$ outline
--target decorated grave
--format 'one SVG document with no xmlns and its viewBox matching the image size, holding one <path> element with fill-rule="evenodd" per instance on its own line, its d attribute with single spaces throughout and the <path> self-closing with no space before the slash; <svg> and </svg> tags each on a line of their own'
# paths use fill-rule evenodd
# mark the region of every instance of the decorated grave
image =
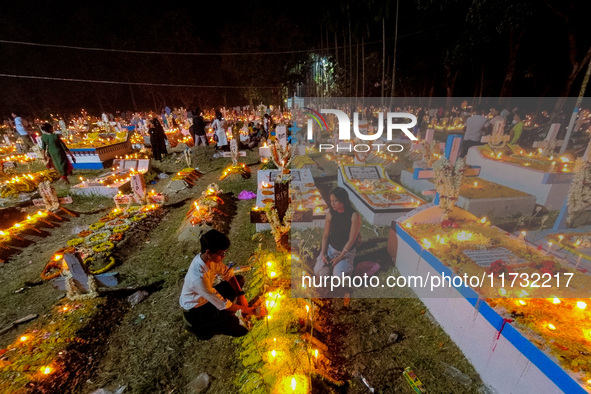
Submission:
<svg viewBox="0 0 591 394">
<path fill-rule="evenodd" d="M 537 233 L 527 234 L 527 238 L 536 243 L 540 243 L 540 233 L 543 238 L 543 242 L 553 248 L 552 253 L 570 262 L 577 269 L 587 271 L 591 270 L 591 169 L 591 163 L 585 156 L 576 160 L 573 179 L 566 198 L 552 229 Z"/>
<path fill-rule="evenodd" d="M 257 198 L 255 206 L 251 212 L 251 222 L 256 223 L 256 231 L 264 231 L 270 229 L 268 213 L 277 202 L 277 193 L 281 194 L 280 198 L 285 199 L 285 203 L 290 209 L 294 228 L 323 227 L 326 212 L 328 208 L 316 186 L 310 170 L 305 169 L 295 169 L 290 171 L 290 184 L 285 184 L 276 180 L 281 176 L 283 170 L 258 170 L 257 175 Z"/>
<path fill-rule="evenodd" d="M 22 193 L 34 193 L 41 182 L 47 181 L 52 182 L 60 178 L 58 171 L 53 170 L 46 170 L 33 173 L 25 174 L 6 175 L 0 178 L 0 198 L 13 198 L 17 197 Z"/>
<path fill-rule="evenodd" d="M 422 199 L 407 191 L 401 186 L 390 180 L 386 175 L 383 166 L 378 164 L 369 165 L 340 165 L 338 172 L 338 185 L 346 189 L 353 204 L 365 219 L 375 226 L 386 226 L 398 217 L 424 203 Z"/>
<path fill-rule="evenodd" d="M 457 202 L 457 206 L 468 211 L 477 216 L 502 217 L 512 216 L 517 214 L 528 215 L 533 211 L 536 201 L 535 196 L 477 177 L 463 180 Z M 401 182 L 404 187 L 419 195 L 435 189 L 433 181 L 429 179 L 413 179 L 413 173 L 409 170 L 401 170 Z M 429 199 L 428 195 L 424 198 Z"/>
<path fill-rule="evenodd" d="M 572 181 L 573 164 L 568 156 L 558 156 L 554 154 L 554 149 L 560 144 L 555 139 L 557 128 L 551 127 L 547 139 L 533 145 L 539 149 L 535 152 L 527 152 L 518 145 L 509 145 L 493 150 L 489 145 L 470 148 L 466 157 L 468 164 L 481 166 L 481 177 L 485 179 L 535 196 L 537 203 L 553 210 L 560 209 L 568 190 L 565 186 Z"/>
<path fill-rule="evenodd" d="M 96 222 L 90 225 L 88 229 L 80 232 L 73 238 L 68 241 L 66 246 L 57 250 L 51 259 L 46 265 L 41 274 L 42 279 L 49 280 L 59 277 L 64 269 L 64 254 L 79 254 L 84 264 L 92 275 L 104 273 L 114 267 L 117 262 L 113 254 L 121 243 L 125 240 L 129 232 L 141 222 L 158 211 L 161 205 L 151 204 L 142 206 L 130 205 L 122 209 L 115 208 Z"/>
<path fill-rule="evenodd" d="M 551 245 L 545 250 L 532 247 L 522 236 L 514 237 L 493 226 L 484 218 L 479 218 L 453 205 L 460 188 L 450 191 L 442 184 L 438 184 L 440 205 L 431 204 L 421 207 L 401 218 L 391 228 L 388 249 L 395 259 L 401 278 L 421 278 L 407 283 L 422 300 L 434 317 L 461 349 L 474 366 L 485 382 L 500 392 L 585 392 L 591 388 L 591 374 L 587 350 L 591 341 L 591 329 L 586 301 L 589 297 L 591 278 L 569 266 L 551 253 Z"/>
<path fill-rule="evenodd" d="M 177 237 L 179 241 L 193 243 L 195 240 L 200 238 L 201 234 L 211 229 L 215 229 L 226 234 L 229 232 L 231 219 L 236 213 L 236 200 L 231 194 L 225 193 L 221 190 L 217 184 L 212 183 L 203 190 L 200 197 L 193 202 L 183 222 L 179 228 Z"/>
<path fill-rule="evenodd" d="M 519 214 L 527 215 L 531 213 L 535 206 L 535 197 L 526 193 L 480 178 L 468 178 L 463 177 L 456 205 L 478 216 L 503 217 Z M 402 169 L 401 174 L 401 183 L 407 188 L 415 193 L 428 196 L 436 188 L 433 180 L 417 176 L 425 168 L 430 169 L 441 156 L 440 144 L 432 141 L 424 140 L 416 147 L 421 151 L 422 159 L 413 163 L 414 170 Z M 460 146 L 458 142 L 460 136 L 450 135 L 445 146 L 446 153 L 457 158 Z M 491 143 L 503 143 L 506 139 L 501 137 L 497 139 L 491 139 Z M 472 171 L 471 175 L 477 175 L 474 171 L 482 169 L 467 170 Z M 441 180 L 436 182 L 445 182 Z"/>
<path fill-rule="evenodd" d="M 110 166 L 110 161 L 118 156 L 122 156 L 131 152 L 131 142 L 128 138 L 128 134 L 125 130 L 124 132 L 117 133 L 116 139 L 104 139 L 100 137 L 99 133 L 88 133 L 85 140 L 74 142 L 67 142 L 68 147 L 76 159 L 76 163 L 72 164 L 75 169 L 102 169 Z"/>
<path fill-rule="evenodd" d="M 113 163 L 112 170 L 97 177 L 92 179 L 85 179 L 81 178 L 81 183 L 71 187 L 72 194 L 81 195 L 101 195 L 111 197 L 124 192 L 130 189 L 130 182 L 132 177 L 136 174 L 144 174 L 148 172 L 149 168 L 149 159 L 127 160 L 115 159 Z"/>
</svg>

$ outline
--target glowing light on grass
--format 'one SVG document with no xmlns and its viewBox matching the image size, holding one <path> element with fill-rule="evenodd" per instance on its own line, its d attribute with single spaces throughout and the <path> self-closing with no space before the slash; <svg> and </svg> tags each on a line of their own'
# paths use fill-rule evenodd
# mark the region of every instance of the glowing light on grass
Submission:
<svg viewBox="0 0 591 394">
<path fill-rule="evenodd" d="M 51 374 L 53 371 L 53 369 L 52 368 L 48 366 L 45 366 L 41 368 L 41 372 L 45 375 Z"/>
<path fill-rule="evenodd" d="M 578 301 L 576 304 L 576 305 L 579 309 L 583 310 L 587 307 L 587 303 L 586 303 L 582 301 Z"/>
<path fill-rule="evenodd" d="M 555 304 L 560 304 L 561 302 L 559 298 L 555 297 L 552 299 L 552 303 Z"/>
<path fill-rule="evenodd" d="M 557 329 L 556 326 L 551 323 L 548 323 L 547 327 L 548 329 L 553 331 Z"/>
<path fill-rule="evenodd" d="M 22 336 L 19 338 L 21 342 L 24 342 L 28 340 L 30 338 L 27 336 Z"/>
</svg>

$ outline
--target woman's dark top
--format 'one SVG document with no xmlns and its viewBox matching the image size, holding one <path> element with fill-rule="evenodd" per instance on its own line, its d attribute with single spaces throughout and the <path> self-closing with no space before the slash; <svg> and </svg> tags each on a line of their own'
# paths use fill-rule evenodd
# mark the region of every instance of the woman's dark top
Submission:
<svg viewBox="0 0 591 394">
<path fill-rule="evenodd" d="M 342 213 L 331 210 L 331 214 L 330 231 L 329 235 L 328 242 L 333 248 L 341 252 L 348 241 L 352 223 L 352 216 L 355 210 L 346 210 Z"/>
<path fill-rule="evenodd" d="M 195 135 L 201 136 L 206 135 L 205 128 L 205 123 L 203 117 L 199 115 L 193 118 L 193 124 L 195 127 Z"/>
</svg>

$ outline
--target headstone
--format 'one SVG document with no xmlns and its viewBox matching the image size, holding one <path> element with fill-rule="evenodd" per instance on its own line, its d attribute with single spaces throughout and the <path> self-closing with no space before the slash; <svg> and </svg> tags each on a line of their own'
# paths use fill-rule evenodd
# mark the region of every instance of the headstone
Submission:
<svg viewBox="0 0 591 394">
<path fill-rule="evenodd" d="M 82 263 L 78 254 L 65 254 L 63 258 L 72 276 L 72 278 L 77 289 L 80 293 L 85 294 L 90 292 L 88 285 L 88 277 L 91 275 L 85 265 Z M 109 287 L 117 286 L 118 282 L 118 273 L 114 272 L 106 273 L 93 276 L 98 285 Z M 66 277 L 60 276 L 52 281 L 52 285 L 56 288 L 62 290 L 66 290 Z"/>
<path fill-rule="evenodd" d="M 131 176 L 130 181 L 131 185 L 131 189 L 136 199 L 137 199 L 141 202 L 145 201 L 146 192 L 146 188 L 144 180 L 143 175 L 138 173 Z"/>
<path fill-rule="evenodd" d="M 541 148 L 549 154 L 552 154 L 555 148 L 561 146 L 565 142 L 562 140 L 556 140 L 561 125 L 559 123 L 551 124 L 549 131 L 546 137 L 543 141 L 538 141 L 534 142 L 533 147 L 536 148 Z"/>
<path fill-rule="evenodd" d="M 506 144 L 510 141 L 510 135 L 504 134 L 505 121 L 501 121 L 494 123 L 492 134 L 481 138 L 481 142 L 487 143 L 490 148 L 494 150 L 495 149 L 500 149 L 504 148 Z"/>
<path fill-rule="evenodd" d="M 230 149 L 232 160 L 233 165 L 236 166 L 238 163 L 238 144 L 236 139 L 235 138 L 230 141 Z"/>
<path fill-rule="evenodd" d="M 287 130 L 286 126 L 282 125 L 276 127 L 276 138 L 279 142 L 279 143 L 284 149 L 287 144 Z"/>
</svg>

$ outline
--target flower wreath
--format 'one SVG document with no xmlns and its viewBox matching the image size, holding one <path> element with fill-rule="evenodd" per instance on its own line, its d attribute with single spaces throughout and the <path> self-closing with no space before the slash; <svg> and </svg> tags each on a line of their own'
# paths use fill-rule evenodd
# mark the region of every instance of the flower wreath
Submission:
<svg viewBox="0 0 591 394">
<path fill-rule="evenodd" d="M 128 230 L 129 228 L 129 224 L 127 224 L 123 223 L 116 226 L 112 228 L 113 233 L 122 233 Z"/>
<path fill-rule="evenodd" d="M 83 238 L 73 238 L 67 242 L 67 245 L 70 247 L 74 247 L 79 245 L 85 242 L 85 239 Z"/>
<path fill-rule="evenodd" d="M 124 237 L 124 234 L 122 233 L 114 233 L 109 237 L 109 241 L 113 242 L 117 242 L 121 241 Z"/>
<path fill-rule="evenodd" d="M 114 248 L 114 244 L 112 242 L 108 241 L 95 245 L 93 248 L 93 251 L 97 253 L 100 253 L 112 250 Z"/>
<path fill-rule="evenodd" d="M 138 222 L 146 218 L 147 216 L 147 214 L 145 213 L 140 213 L 131 218 L 132 221 L 137 222 Z"/>
<path fill-rule="evenodd" d="M 104 227 L 105 226 L 105 222 L 99 222 L 92 224 L 89 226 L 89 230 L 96 231 Z"/>
<path fill-rule="evenodd" d="M 63 268 L 60 262 L 58 262 L 51 260 L 53 261 L 48 262 L 44 268 L 40 276 L 44 280 L 50 280 L 57 277 L 61 274 Z M 49 272 L 53 269 L 55 269 L 55 271 L 51 273 Z"/>
<path fill-rule="evenodd" d="M 111 230 L 122 225 L 128 225 L 130 224 L 130 220 L 128 219 L 117 218 L 109 222 L 105 223 L 105 229 L 111 229 Z"/>
<path fill-rule="evenodd" d="M 87 245 L 91 246 L 105 242 L 111 234 L 111 231 L 107 230 L 103 230 L 105 231 L 94 233 L 88 236 L 84 239 L 84 241 Z"/>
<path fill-rule="evenodd" d="M 94 275 L 100 274 L 105 272 L 112 268 L 115 265 L 116 261 L 114 257 L 112 256 L 108 256 L 109 260 L 109 262 L 103 267 L 96 270 L 91 270 L 89 267 L 89 272 Z M 89 257 L 85 259 L 84 259 L 83 263 L 88 267 L 94 261 L 94 257 Z"/>
</svg>

